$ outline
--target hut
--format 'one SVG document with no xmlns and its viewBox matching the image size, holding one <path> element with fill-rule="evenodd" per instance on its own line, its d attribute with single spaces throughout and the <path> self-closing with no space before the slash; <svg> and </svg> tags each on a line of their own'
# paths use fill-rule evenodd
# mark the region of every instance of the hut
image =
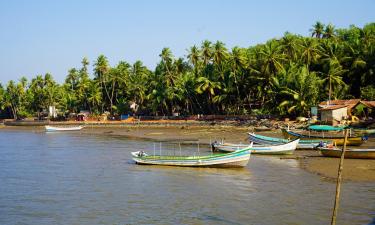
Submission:
<svg viewBox="0 0 375 225">
<path fill-rule="evenodd" d="M 334 124 L 338 122 L 340 122 L 348 117 L 348 107 L 344 105 L 333 105 L 329 106 L 324 107 L 326 108 L 322 108 L 320 109 L 321 117 L 321 121 L 323 121 Z"/>
<path fill-rule="evenodd" d="M 352 114 L 353 115 L 367 119 L 375 116 L 375 101 L 360 101 L 353 107 Z"/>
<path fill-rule="evenodd" d="M 342 107 L 346 106 L 347 110 L 347 115 L 350 116 L 352 115 L 352 111 L 355 106 L 362 100 L 359 99 L 350 99 L 346 100 L 334 100 L 321 102 L 319 105 L 320 110 L 324 109 L 328 107 L 337 106 L 338 108 L 338 106 Z"/>
</svg>

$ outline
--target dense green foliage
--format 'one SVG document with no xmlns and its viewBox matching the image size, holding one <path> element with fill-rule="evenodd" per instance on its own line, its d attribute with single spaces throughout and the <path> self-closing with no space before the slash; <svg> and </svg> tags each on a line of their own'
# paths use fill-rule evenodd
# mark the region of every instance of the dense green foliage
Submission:
<svg viewBox="0 0 375 225">
<path fill-rule="evenodd" d="M 169 115 L 179 113 L 184 115 L 201 114 L 241 114 L 260 113 L 291 116 L 306 115 L 310 108 L 319 102 L 328 99 L 362 98 L 373 101 L 375 97 L 375 22 L 360 28 L 353 26 L 347 29 L 337 29 L 331 24 L 326 26 L 318 21 L 311 29 L 311 38 L 287 33 L 281 39 L 272 39 L 265 43 L 247 48 L 235 47 L 228 50 L 222 42 L 205 41 L 199 46 L 192 46 L 188 51 L 187 58 L 175 58 L 169 48 L 162 49 L 159 62 L 153 72 L 139 61 L 132 64 L 122 61 L 115 66 L 110 66 L 106 57 L 102 54 L 93 62 L 94 70 L 91 79 L 88 70 L 89 61 L 84 57 L 82 67 L 70 69 L 64 83 L 60 85 L 55 82 L 50 74 L 40 75 L 28 82 L 24 77 L 17 82 L 11 81 L 5 86 L 0 86 L 0 110 L 17 118 L 35 115 L 53 105 L 64 113 L 86 110 L 99 114 L 107 111 L 113 114 L 119 114 L 133 112 L 151 115 Z M 129 108 L 131 104 L 136 105 L 134 109 Z"/>
</svg>

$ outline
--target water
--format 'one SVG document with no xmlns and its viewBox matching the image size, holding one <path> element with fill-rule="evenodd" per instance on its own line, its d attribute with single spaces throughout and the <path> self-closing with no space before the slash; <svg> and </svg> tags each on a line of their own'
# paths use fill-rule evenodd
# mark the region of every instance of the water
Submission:
<svg viewBox="0 0 375 225">
<path fill-rule="evenodd" d="M 335 191 L 335 183 L 300 169 L 296 160 L 281 160 L 277 157 L 252 156 L 248 168 L 240 169 L 186 168 L 136 165 L 131 161 L 130 152 L 136 150 L 153 150 L 153 142 L 125 138 L 73 133 L 45 133 L 26 131 L 4 131 L 0 132 L 0 224 L 164 224 L 329 224 Z M 341 198 L 337 224 L 370 224 L 375 219 L 375 182 L 345 182 L 342 187 Z"/>
</svg>

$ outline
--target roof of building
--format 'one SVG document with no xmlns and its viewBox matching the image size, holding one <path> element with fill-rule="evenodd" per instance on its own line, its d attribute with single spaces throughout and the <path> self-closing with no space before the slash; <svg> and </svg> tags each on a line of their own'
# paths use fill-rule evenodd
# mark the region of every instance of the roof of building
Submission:
<svg viewBox="0 0 375 225">
<path fill-rule="evenodd" d="M 375 108 L 375 101 L 361 101 L 357 104 L 356 104 L 357 106 L 360 102 L 361 103 L 370 108 Z"/>
<path fill-rule="evenodd" d="M 322 111 L 334 110 L 342 108 L 346 108 L 349 106 L 341 105 L 329 105 L 331 106 L 326 106 L 326 107 L 319 109 Z"/>
<path fill-rule="evenodd" d="M 323 107 L 329 105 L 354 105 L 360 102 L 362 100 L 358 99 L 349 99 L 345 100 L 338 100 L 324 101 L 320 103 L 319 102 L 319 106 Z"/>
</svg>

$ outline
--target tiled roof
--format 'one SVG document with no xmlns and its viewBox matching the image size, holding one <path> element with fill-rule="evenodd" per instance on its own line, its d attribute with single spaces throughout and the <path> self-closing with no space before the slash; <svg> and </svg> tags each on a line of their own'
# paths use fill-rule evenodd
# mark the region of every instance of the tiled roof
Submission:
<svg viewBox="0 0 375 225">
<path fill-rule="evenodd" d="M 351 105 L 355 105 L 361 101 L 360 99 L 350 99 L 346 100 L 338 100 L 324 101 L 320 103 L 319 102 L 319 106 L 323 107 L 329 105 L 347 105 L 345 106 Z"/>
<path fill-rule="evenodd" d="M 333 110 L 341 108 L 346 108 L 349 106 L 343 105 L 329 105 L 331 106 L 327 106 L 323 108 L 321 108 L 321 111 Z"/>
<path fill-rule="evenodd" d="M 359 102 L 365 105 L 370 108 L 375 108 L 375 101 L 361 101 Z"/>
</svg>

